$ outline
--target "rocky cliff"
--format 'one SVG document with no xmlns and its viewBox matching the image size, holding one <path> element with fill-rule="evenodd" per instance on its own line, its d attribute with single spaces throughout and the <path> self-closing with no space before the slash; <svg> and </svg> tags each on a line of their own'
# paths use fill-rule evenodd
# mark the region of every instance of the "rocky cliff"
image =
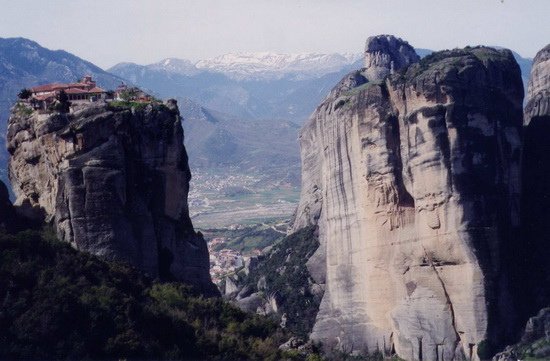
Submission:
<svg viewBox="0 0 550 361">
<path fill-rule="evenodd" d="M 62 50 L 51 50 L 43 47 L 31 40 L 23 38 L 0 38 L 0 134 L 5 134 L 11 106 L 15 101 L 18 93 L 21 89 L 51 82 L 72 82 L 86 74 L 91 75 L 98 81 L 98 85 L 102 87 L 112 89 L 119 85 L 122 79 L 112 74 L 108 73 L 91 63 L 74 55 Z M 7 171 L 8 154 L 4 137 L 0 137 L 0 180 L 7 182 Z"/>
<path fill-rule="evenodd" d="M 532 314 L 542 307 L 547 307 L 550 303 L 550 266 L 548 261 L 550 257 L 550 234 L 548 230 L 548 220 L 550 220 L 550 184 L 548 180 L 550 173 L 550 141 L 548 137 L 550 133 L 550 45 L 548 45 L 535 56 L 526 97 L 526 105 L 524 115 L 524 144 L 522 178 L 523 182 L 522 203 L 522 220 L 524 239 L 525 244 L 522 250 L 524 277 L 525 282 L 529 289 L 525 290 L 535 302 L 527 312 Z"/>
<path fill-rule="evenodd" d="M 325 284 L 325 292 L 311 337 L 328 345 L 335 344 L 347 351 L 396 353 L 407 360 L 479 360 L 478 355 L 510 338 L 515 325 L 513 300 L 509 296 L 510 274 L 503 265 L 509 262 L 520 221 L 519 211 L 521 139 L 523 88 L 519 68 L 510 51 L 480 47 L 434 53 L 420 61 L 409 44 L 390 35 L 367 39 L 365 68 L 348 74 L 321 104 L 301 131 L 302 163 L 302 194 L 294 227 L 295 231 L 310 224 L 319 224 L 320 248 L 307 264 L 317 282 Z"/>
<path fill-rule="evenodd" d="M 57 230 L 58 237 L 77 248 L 106 258 L 126 261 L 154 277 L 181 280 L 195 285 L 208 294 L 217 293 L 210 279 L 208 253 L 205 242 L 200 234 L 196 234 L 189 217 L 187 198 L 190 176 L 178 107 L 174 100 L 163 104 L 156 104 L 129 106 L 114 106 L 102 103 L 90 103 L 75 107 L 69 114 L 34 112 L 20 101 L 13 107 L 8 126 L 9 176 L 17 198 L 15 204 L 26 215 L 52 222 Z"/>
</svg>

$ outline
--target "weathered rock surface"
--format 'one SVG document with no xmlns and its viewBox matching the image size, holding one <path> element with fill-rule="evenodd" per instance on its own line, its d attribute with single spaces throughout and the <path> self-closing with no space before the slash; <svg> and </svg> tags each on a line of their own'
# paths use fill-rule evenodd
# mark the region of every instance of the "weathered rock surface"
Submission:
<svg viewBox="0 0 550 361">
<path fill-rule="evenodd" d="M 523 291 L 527 298 L 536 300 L 525 312 L 532 314 L 541 308 L 550 305 L 550 238 L 548 223 L 550 219 L 550 183 L 548 179 L 550 172 L 550 45 L 548 45 L 535 56 L 528 88 L 524 116 L 524 146 L 522 168 L 522 218 L 524 245 L 519 258 L 525 261 L 521 266 L 524 271 L 523 284 L 529 288 Z"/>
<path fill-rule="evenodd" d="M 365 57 L 363 74 L 369 82 L 383 81 L 388 75 L 392 74 L 401 69 L 405 68 L 411 64 L 420 60 L 413 47 L 400 39 L 390 35 L 381 35 L 377 36 L 369 37 L 366 42 L 364 55 Z"/>
<path fill-rule="evenodd" d="M 15 205 L 25 205 L 29 212 L 54 224 L 60 239 L 70 243 L 76 248 L 110 259 L 124 260 L 155 277 L 180 280 L 196 285 L 209 295 L 217 292 L 210 280 L 208 254 L 205 242 L 194 230 L 189 217 L 187 198 L 190 176 L 178 108 L 174 100 L 162 105 L 148 105 L 141 108 L 113 107 L 106 104 L 88 104 L 76 109 L 70 114 L 32 112 L 22 104 L 16 104 L 9 119 L 7 141 L 10 155 L 9 174 L 16 197 Z"/>
<path fill-rule="evenodd" d="M 538 52 L 534 59 L 526 96 L 525 119 L 525 124 L 528 125 L 533 117 L 550 116 L 550 44 Z"/>
<path fill-rule="evenodd" d="M 406 360 L 478 360 L 477 349 L 480 342 L 498 345 L 510 338 L 514 325 L 512 300 L 509 296 L 509 276 L 503 265 L 511 257 L 509 247 L 519 226 L 520 164 L 523 90 L 519 68 L 510 51 L 479 47 L 435 53 L 419 62 L 408 50 L 410 46 L 399 39 L 385 37 L 369 39 L 366 48 L 366 66 L 374 64 L 375 69 L 366 68 L 347 75 L 316 110 L 301 132 L 303 190 L 293 230 L 318 223 L 320 248 L 307 264 L 318 282 L 326 282 L 326 288 L 311 338 L 348 349 L 395 352 Z M 390 45 L 380 47 L 380 41 Z"/>
</svg>

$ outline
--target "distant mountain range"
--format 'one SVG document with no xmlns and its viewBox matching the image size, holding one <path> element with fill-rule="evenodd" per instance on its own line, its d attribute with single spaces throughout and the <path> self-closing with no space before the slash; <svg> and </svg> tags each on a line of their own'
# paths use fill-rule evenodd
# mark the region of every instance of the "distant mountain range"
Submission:
<svg viewBox="0 0 550 361">
<path fill-rule="evenodd" d="M 205 72 L 222 74 L 234 80 L 275 80 L 286 78 L 297 80 L 317 78 L 329 73 L 338 72 L 362 59 L 362 54 L 340 54 L 336 53 L 328 54 L 313 53 L 291 54 L 282 54 L 265 52 L 257 53 L 236 53 L 226 54 L 209 59 L 200 60 L 194 63 L 186 59 L 168 58 L 152 64 L 142 66 L 132 63 L 120 63 L 108 70 L 114 73 L 123 72 L 133 69 L 150 70 L 187 76 L 192 76 Z"/>
<path fill-rule="evenodd" d="M 189 156 L 191 169 L 214 169 L 218 172 L 227 167 L 238 167 L 243 173 L 260 175 L 268 183 L 290 184 L 297 190 L 300 184 L 300 157 L 298 141 L 298 129 L 339 79 L 352 69 L 362 67 L 358 55 L 318 54 L 302 54 L 298 55 L 259 53 L 255 54 L 228 54 L 209 60 L 202 60 L 194 64 L 187 60 L 171 58 L 149 65 L 122 63 L 112 67 L 108 71 L 154 92 L 162 98 L 177 97 L 184 120 L 185 141 Z"/>
<path fill-rule="evenodd" d="M 311 53 L 295 54 L 281 54 L 266 52 L 260 53 L 247 53 L 227 54 L 207 60 L 201 60 L 194 65 L 198 69 L 222 73 L 227 75 L 231 78 L 239 80 L 269 80 L 285 78 L 306 79 L 320 77 L 329 73 L 338 72 L 347 67 L 362 59 L 362 54 L 340 54 L 336 53 L 328 54 Z"/>
<path fill-rule="evenodd" d="M 170 58 L 148 65 L 121 63 L 105 71 L 91 63 L 62 50 L 53 51 L 42 47 L 34 41 L 21 38 L 0 39 L 0 148 L 0 179 L 6 179 L 6 167 L 7 155 L 4 144 L 7 116 L 20 88 L 51 82 L 72 82 L 86 74 L 92 74 L 100 86 L 111 89 L 123 82 L 137 85 L 163 98 L 175 98 L 179 100 L 181 112 L 184 117 L 185 138 L 192 168 L 237 167 L 245 172 L 252 171 L 267 172 L 266 177 L 290 179 L 292 184 L 299 185 L 299 164 L 298 129 L 335 84 L 348 72 L 362 67 L 362 54 L 297 54 L 251 53 L 227 54 L 210 59 L 193 62 L 183 59 Z M 525 77 L 529 74 L 531 60 L 515 55 Z M 430 49 L 416 49 L 421 56 L 429 55 Z"/>
<path fill-rule="evenodd" d="M 362 54 L 280 54 L 264 52 L 265 53 L 247 53 L 227 54 L 193 63 L 184 59 L 170 58 L 148 65 L 140 65 L 133 63 L 120 63 L 107 70 L 114 74 L 155 92 L 162 97 L 171 97 L 187 98 L 207 108 L 240 117 L 274 119 L 286 119 L 302 124 L 334 85 L 348 72 L 362 67 Z M 532 60 L 513 53 L 521 69 L 525 86 Z M 422 57 L 432 53 L 430 49 L 416 49 L 417 53 Z"/>
<path fill-rule="evenodd" d="M 252 119 L 242 118 L 209 110 L 187 99 L 181 99 L 179 103 L 181 113 L 184 119 L 183 125 L 185 130 L 185 143 L 189 153 L 191 169 L 196 168 L 237 167 L 245 171 L 259 173 L 276 180 L 276 174 L 281 174 L 281 179 L 290 177 L 292 185 L 299 186 L 300 160 L 298 137 L 299 125 L 287 120 Z"/>
<path fill-rule="evenodd" d="M 361 66 L 360 54 L 293 54 L 250 53 L 246 54 L 228 54 L 208 60 L 201 60 L 194 64 L 187 60 L 171 58 L 150 65 L 140 65 L 132 63 L 119 63 L 107 71 L 156 92 L 162 97 L 175 96 L 181 98 L 187 98 L 208 108 L 240 117 L 270 119 L 286 119 L 302 124 L 317 104 L 343 75 L 353 69 Z"/>
</svg>

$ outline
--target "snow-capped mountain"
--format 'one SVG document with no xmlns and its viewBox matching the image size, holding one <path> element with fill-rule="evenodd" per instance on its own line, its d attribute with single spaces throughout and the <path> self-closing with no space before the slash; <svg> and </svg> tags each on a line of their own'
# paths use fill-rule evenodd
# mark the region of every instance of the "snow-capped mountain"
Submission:
<svg viewBox="0 0 550 361">
<path fill-rule="evenodd" d="M 187 60 L 168 58 L 153 64 L 141 65 L 130 63 L 120 63 L 109 69 L 108 71 L 141 86 L 151 90 L 162 97 L 188 98 L 208 108 L 227 114 L 250 118 L 274 119 L 273 118 L 287 119 L 302 123 L 314 109 L 316 104 L 325 96 L 333 85 L 346 73 L 362 66 L 360 54 L 317 54 L 240 53 L 224 55 L 194 63 Z"/>
<path fill-rule="evenodd" d="M 194 75 L 201 71 L 196 67 L 194 63 L 190 61 L 185 59 L 171 58 L 167 58 L 155 63 L 151 64 L 146 67 L 152 70 L 158 70 L 165 71 L 171 73 L 186 75 Z"/>
<path fill-rule="evenodd" d="M 284 78 L 299 80 L 318 78 L 330 73 L 340 72 L 345 69 L 351 69 L 359 66 L 362 55 L 349 53 L 343 54 L 334 53 L 330 54 L 311 53 L 293 54 L 282 54 L 266 52 L 258 53 L 237 53 L 227 54 L 208 59 L 200 60 L 194 64 L 189 60 L 174 58 L 168 58 L 149 65 L 139 65 L 131 63 L 119 63 L 109 70 L 135 82 L 135 72 L 151 71 L 188 76 L 192 76 L 202 73 L 221 74 L 235 80 L 278 80 Z"/>
<path fill-rule="evenodd" d="M 291 54 L 281 54 L 266 52 L 258 53 L 243 53 L 227 54 L 205 60 L 201 60 L 195 64 L 196 68 L 216 72 L 223 73 L 234 79 L 279 79 L 285 76 L 290 75 L 296 76 L 301 79 L 311 77 L 318 77 L 328 73 L 337 72 L 359 60 L 363 56 L 360 54 L 340 54 L 336 53 L 328 54 L 313 53 Z"/>
</svg>

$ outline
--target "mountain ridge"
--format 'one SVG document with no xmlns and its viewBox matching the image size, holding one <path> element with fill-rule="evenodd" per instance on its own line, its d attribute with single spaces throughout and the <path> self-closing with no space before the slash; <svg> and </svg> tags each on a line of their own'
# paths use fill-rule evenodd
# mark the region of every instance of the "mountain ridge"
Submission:
<svg viewBox="0 0 550 361">
<path fill-rule="evenodd" d="M 165 58 L 155 63 L 143 65 L 130 62 L 117 63 L 106 71 L 117 73 L 127 66 L 162 71 L 188 76 L 196 75 L 201 72 L 209 72 L 223 74 L 234 80 L 276 80 L 290 76 L 301 80 L 315 78 L 331 72 L 337 72 L 361 59 L 361 54 L 346 53 L 342 54 L 338 53 L 286 53 L 264 52 L 244 52 L 240 53 L 229 53 L 206 59 L 202 59 L 195 62 L 186 59 L 176 58 Z"/>
</svg>

